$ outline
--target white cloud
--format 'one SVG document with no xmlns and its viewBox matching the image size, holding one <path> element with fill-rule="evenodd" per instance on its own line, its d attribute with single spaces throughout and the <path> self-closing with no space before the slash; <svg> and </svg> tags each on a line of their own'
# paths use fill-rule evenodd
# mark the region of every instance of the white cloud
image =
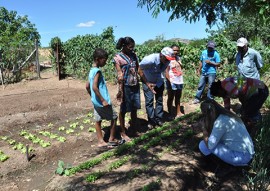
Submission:
<svg viewBox="0 0 270 191">
<path fill-rule="evenodd" d="M 95 23 L 95 21 L 89 21 L 84 23 L 80 23 L 76 26 L 79 27 L 92 27 Z"/>
</svg>

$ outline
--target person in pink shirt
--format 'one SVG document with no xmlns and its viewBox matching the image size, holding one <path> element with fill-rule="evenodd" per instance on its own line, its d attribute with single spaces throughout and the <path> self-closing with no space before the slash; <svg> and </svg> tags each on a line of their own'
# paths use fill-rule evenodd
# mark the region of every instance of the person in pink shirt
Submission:
<svg viewBox="0 0 270 191">
<path fill-rule="evenodd" d="M 212 96 L 222 97 L 224 101 L 224 107 L 229 110 L 231 109 L 230 98 L 234 99 L 238 98 L 242 105 L 241 110 L 241 116 L 244 121 L 248 122 L 255 123 L 261 120 L 260 110 L 262 106 L 266 100 L 269 94 L 268 88 L 263 81 L 256 79 L 249 78 L 245 78 L 229 77 L 222 81 L 218 80 L 219 81 L 213 83 L 210 89 Z"/>
</svg>

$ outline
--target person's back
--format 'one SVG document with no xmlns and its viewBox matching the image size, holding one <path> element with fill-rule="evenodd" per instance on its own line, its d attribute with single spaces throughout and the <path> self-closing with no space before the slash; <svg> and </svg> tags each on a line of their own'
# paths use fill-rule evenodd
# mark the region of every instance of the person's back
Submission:
<svg viewBox="0 0 270 191">
<path fill-rule="evenodd" d="M 223 161 L 234 166 L 245 166 L 249 163 L 252 158 L 254 154 L 254 146 L 251 138 L 242 120 L 238 116 L 222 107 L 218 103 L 213 100 L 206 100 L 201 105 L 201 110 L 204 115 L 204 124 L 202 125 L 203 135 L 203 140 L 199 144 L 199 148 L 202 153 L 206 156 L 213 154 L 219 158 Z"/>
<path fill-rule="evenodd" d="M 237 119 L 231 116 L 226 115 L 224 114 L 220 114 L 216 120 L 215 120 L 211 135 L 209 138 L 209 143 L 208 141 L 209 149 L 210 149 L 214 148 L 218 142 L 222 143 L 228 147 L 230 149 L 234 151 L 243 152 L 247 152 L 251 154 L 252 156 L 254 153 L 254 148 L 252 140 L 244 124 L 241 119 Z"/>
</svg>

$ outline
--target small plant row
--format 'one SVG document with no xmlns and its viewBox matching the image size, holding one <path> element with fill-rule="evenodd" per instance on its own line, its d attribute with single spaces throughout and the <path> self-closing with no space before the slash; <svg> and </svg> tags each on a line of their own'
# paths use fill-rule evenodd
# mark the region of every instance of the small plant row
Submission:
<svg viewBox="0 0 270 191">
<path fill-rule="evenodd" d="M 65 126 L 61 126 L 57 129 L 60 131 L 65 131 L 66 134 L 70 134 L 75 133 L 76 128 L 66 128 Z M 92 127 L 89 127 L 88 130 L 90 132 L 96 132 L 96 129 Z M 82 130 L 85 128 L 83 127 L 85 126 L 81 125 L 79 126 L 80 130 Z M 78 122 L 74 123 L 75 124 Z M 72 123 L 71 125 L 73 125 Z"/>
<path fill-rule="evenodd" d="M 69 127 L 61 126 L 57 129 L 60 131 L 65 131 L 66 134 L 70 134 L 75 132 L 75 130 L 79 128 L 81 130 L 83 130 L 85 127 L 82 125 L 77 121 L 78 122 L 74 122 L 70 124 L 69 123 Z M 84 124 L 89 124 L 93 126 L 96 124 L 89 119 L 91 117 L 93 117 L 93 113 L 89 112 L 86 117 L 88 118 L 84 118 L 82 122 Z M 91 127 L 89 127 L 88 130 L 90 132 L 96 132 L 95 128 Z M 80 118 L 81 117 L 77 117 L 76 120 L 79 120 Z M 65 122 L 70 123 L 70 121 L 68 120 Z M 48 127 L 49 125 L 53 126 L 53 124 L 49 124 Z"/>
<path fill-rule="evenodd" d="M 107 169 L 103 171 L 93 172 L 90 174 L 86 176 L 86 181 L 90 182 L 94 182 L 99 179 L 107 173 L 122 166 L 131 159 L 132 159 L 132 155 L 129 155 L 112 163 Z M 166 139 L 167 138 L 176 132 L 180 127 L 179 125 L 178 127 L 168 131 L 164 132 L 161 136 L 156 139 L 154 139 L 141 148 L 144 150 L 148 150 L 151 147 L 156 145 L 162 141 L 162 139 Z M 132 179 L 140 174 L 144 173 L 145 172 L 150 168 L 144 167 L 142 168 L 137 168 L 128 173 L 127 176 L 130 179 Z M 193 133 L 193 131 L 192 130 L 188 130 L 183 136 L 183 138 L 175 141 L 171 144 L 169 148 L 171 148 L 164 151 L 164 152 L 168 151 L 177 145 L 185 139 L 190 137 Z M 152 182 L 149 184 L 143 187 L 142 190 L 151 190 L 155 187 L 160 185 L 160 180 L 158 181 Z"/>
<path fill-rule="evenodd" d="M 130 155 L 126 156 L 122 159 L 120 159 L 110 165 L 108 169 L 104 171 L 94 172 L 88 175 L 87 174 L 86 181 L 93 182 L 101 177 L 106 173 L 112 171 L 110 170 L 116 169 L 120 167 L 125 164 L 128 160 L 125 159 L 131 159 L 132 157 L 133 156 Z M 178 131 L 181 127 L 180 125 L 179 125 L 172 129 L 170 129 L 157 136 L 153 138 L 145 145 L 140 149 L 143 150 L 147 150 L 152 147 L 159 144 L 162 140 L 166 139 L 171 136 Z M 140 152 L 140 150 L 137 151 Z"/>
<path fill-rule="evenodd" d="M 38 144 L 42 147 L 44 148 L 52 145 L 51 144 L 50 142 L 46 142 L 46 141 L 40 138 L 36 135 L 28 132 L 26 130 L 22 130 L 20 133 L 20 135 L 24 137 L 24 138 L 29 140 L 33 142 L 31 143 Z"/>
<path fill-rule="evenodd" d="M 123 158 L 116 161 L 112 163 L 108 166 L 106 170 L 102 171 L 94 172 L 92 173 L 87 175 L 86 177 L 86 181 L 89 182 L 94 182 L 98 179 L 105 175 L 106 173 L 111 172 L 111 171 L 120 167 L 127 163 L 132 157 L 131 155 L 127 156 L 124 156 Z"/>
<path fill-rule="evenodd" d="M 70 169 L 70 173 L 71 175 L 81 171 L 86 170 L 95 166 L 96 165 L 100 164 L 101 162 L 106 160 L 114 156 L 118 156 L 123 153 L 126 152 L 131 149 L 131 148 L 136 146 L 136 144 L 148 139 L 153 136 L 157 134 L 162 130 L 168 127 L 168 125 L 161 127 L 159 127 L 150 131 L 143 135 L 139 137 L 132 140 L 132 141 L 119 146 L 113 151 L 108 151 L 104 153 L 99 157 L 92 159 L 81 164 L 75 167 L 73 167 Z"/>
<path fill-rule="evenodd" d="M 9 160 L 9 155 L 8 157 L 5 153 L 4 155 L 4 152 L 0 150 L 0 161 L 3 162 L 7 160 L 8 158 Z"/>
<path fill-rule="evenodd" d="M 132 159 L 132 156 L 130 154 L 129 156 L 125 156 L 125 157 L 114 162 L 107 168 L 107 170 L 95 172 L 93 172 L 90 174 L 86 176 L 86 181 L 89 182 L 94 182 L 99 179 L 103 177 L 107 172 L 111 172 L 114 169 L 116 169 L 122 166 L 131 159 Z M 166 139 L 167 138 L 176 132 L 180 127 L 179 125 L 178 127 L 168 131 L 164 132 L 160 137 L 152 139 L 153 140 L 149 142 L 141 149 L 147 150 L 151 147 L 158 144 L 162 139 Z M 138 169 L 134 169 L 126 175 L 130 178 L 128 179 L 131 179 L 138 175 L 143 173 L 146 172 L 145 168 L 136 168 Z M 157 179 L 159 180 L 150 183 L 142 188 L 142 190 L 152 190 L 156 188 L 159 188 L 161 183 L 160 179 Z M 175 146 L 185 139 L 190 137 L 193 133 L 193 132 L 191 129 L 184 134 L 183 138 L 176 141 L 172 143 L 171 148 L 175 147 Z"/>
<path fill-rule="evenodd" d="M 19 142 L 16 142 L 16 140 L 9 138 L 6 136 L 2 136 L 1 139 L 5 141 L 11 145 L 13 150 L 18 150 L 22 153 L 25 154 L 27 150 L 27 145 L 26 147 L 23 143 Z M 34 149 L 30 147 L 28 150 L 29 151 L 33 151 Z"/>
<path fill-rule="evenodd" d="M 62 136 L 60 136 L 56 134 L 52 133 L 48 131 L 39 131 L 39 135 L 40 134 L 44 136 L 49 137 L 51 139 L 55 139 L 61 142 L 65 142 L 66 140 L 66 138 Z"/>
<path fill-rule="evenodd" d="M 138 144 L 143 141 L 145 141 L 156 135 L 158 135 L 164 130 L 172 126 L 169 124 L 174 124 L 180 121 L 180 120 L 188 118 L 194 115 L 196 113 L 191 113 L 186 115 L 185 115 L 178 119 L 169 123 L 164 124 L 162 127 L 158 127 L 154 129 L 149 131 L 141 136 L 132 140 L 132 141 L 119 146 L 114 150 L 112 151 L 108 151 L 104 153 L 99 157 L 89 160 L 77 166 L 71 168 L 69 172 L 70 172 L 70 175 L 74 174 L 81 171 L 86 170 L 95 166 L 96 165 L 101 163 L 101 162 L 106 160 L 114 156 L 118 156 L 122 154 L 127 152 Z"/>
</svg>

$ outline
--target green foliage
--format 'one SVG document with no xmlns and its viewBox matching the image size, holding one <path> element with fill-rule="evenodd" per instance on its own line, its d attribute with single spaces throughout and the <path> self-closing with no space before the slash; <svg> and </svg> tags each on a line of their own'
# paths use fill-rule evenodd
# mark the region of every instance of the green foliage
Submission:
<svg viewBox="0 0 270 191">
<path fill-rule="evenodd" d="M 3 162 L 9 159 L 9 156 L 5 155 L 3 151 L 0 150 L 0 161 Z"/>
<path fill-rule="evenodd" d="M 108 168 L 109 171 L 111 171 L 120 167 L 126 163 L 130 160 L 131 156 L 127 156 L 123 157 L 123 158 L 116 161 L 110 164 L 110 166 Z"/>
<path fill-rule="evenodd" d="M 102 68 L 103 74 L 107 80 L 113 76 L 111 71 L 114 71 L 114 67 L 111 61 L 113 56 L 116 52 L 113 32 L 113 28 L 111 27 L 106 28 L 101 35 L 91 35 L 89 34 L 82 36 L 79 35 L 71 39 L 64 43 L 65 66 L 66 74 L 73 76 L 80 79 L 86 79 L 93 62 L 92 54 L 96 48 L 103 48 L 108 52 L 109 56 L 108 61 L 106 66 Z"/>
<path fill-rule="evenodd" d="M 162 180 L 158 179 L 155 181 L 151 182 L 147 185 L 142 188 L 141 190 L 144 191 L 148 191 L 159 190 L 160 189 L 161 181 Z"/>
<path fill-rule="evenodd" d="M 101 171 L 97 172 L 94 172 L 90 174 L 86 177 L 86 181 L 89 182 L 94 182 L 98 179 L 104 175 L 104 172 L 99 172 Z"/>
<path fill-rule="evenodd" d="M 3 7 L 0 7 L 0 41 L 1 57 L 0 55 L 2 61 L 0 67 L 3 68 L 3 75 L 6 82 L 12 81 L 20 81 L 21 75 L 18 71 L 15 75 L 15 72 L 21 65 L 35 48 L 35 40 L 39 41 L 40 36 L 36 29 L 34 24 L 29 21 L 27 16 L 19 16 L 16 11 L 9 11 Z M 13 70 L 13 73 L 9 72 Z"/>
<path fill-rule="evenodd" d="M 236 41 L 241 36 L 245 37 L 250 40 L 258 40 L 258 38 L 262 40 L 264 44 L 269 44 L 270 40 L 270 35 L 269 37 L 270 30 L 267 23 L 259 23 L 258 17 L 257 17 L 253 15 L 242 15 L 237 13 L 233 15 L 228 15 L 228 19 L 225 23 L 224 21 L 223 27 L 219 30 L 222 34 L 223 31 L 229 39 Z"/>
<path fill-rule="evenodd" d="M 270 185 L 269 171 L 270 167 L 270 145 L 269 141 L 270 131 L 269 127 L 270 125 L 270 113 L 268 113 L 263 119 L 262 123 L 258 125 L 259 126 L 255 128 L 261 128 L 259 133 L 258 134 L 254 143 L 255 145 L 255 150 L 256 152 L 250 166 L 251 170 L 245 174 L 245 175 L 247 179 L 247 183 L 249 190 L 258 191 L 262 191 L 267 190 L 267 189 Z"/>
<path fill-rule="evenodd" d="M 209 40 L 214 40 L 217 45 L 216 49 L 219 53 L 221 57 L 221 63 L 217 73 L 217 79 L 223 79 L 229 76 L 234 76 L 238 74 L 235 65 L 235 56 L 237 52 L 236 42 L 231 40 L 225 31 L 220 30 L 218 31 L 209 31 L 211 35 L 209 38 L 205 39 L 191 41 L 187 44 L 172 40 L 166 40 L 161 36 L 157 37 L 153 40 L 150 40 L 141 45 L 135 45 L 136 53 L 140 61 L 146 56 L 153 53 L 159 53 L 163 47 L 175 44 L 180 45 L 180 56 L 182 60 L 184 79 L 184 87 L 182 95 L 182 100 L 187 101 L 192 98 L 193 98 L 199 81 L 199 77 L 196 72 L 202 50 L 206 49 L 206 45 Z M 114 82 L 116 81 L 115 70 L 114 66 L 112 62 L 112 58 L 118 50 L 116 50 L 114 36 L 112 27 L 106 28 L 101 35 L 92 35 L 78 36 L 71 39 L 64 43 L 63 44 L 65 67 L 67 74 L 77 78 L 86 80 L 93 61 L 92 54 L 96 47 L 100 47 L 105 49 L 110 54 L 106 66 L 102 68 L 103 73 L 107 81 Z M 262 76 L 269 76 L 270 48 L 257 38 L 256 40 L 250 40 L 250 46 L 260 52 L 263 58 L 265 65 L 261 70 Z"/>
<path fill-rule="evenodd" d="M 140 7 L 147 6 L 148 11 L 152 10 L 152 16 L 156 18 L 161 11 L 165 11 L 171 14 L 169 21 L 176 19 L 182 18 L 186 21 L 193 22 L 199 21 L 200 19 L 205 17 L 208 25 L 211 26 L 219 20 L 224 21 L 227 19 L 228 14 L 239 12 L 245 15 L 251 15 L 258 18 L 266 23 L 270 20 L 268 16 L 270 12 L 270 2 L 265 0 L 248 0 L 244 1 L 238 0 L 233 1 L 231 0 L 215 0 L 217 1 L 209 0 L 182 1 L 155 0 L 150 1 L 148 0 L 138 0 L 138 6 Z"/>
<path fill-rule="evenodd" d="M 66 166 L 63 161 L 59 160 L 58 163 L 58 167 L 55 172 L 56 174 L 69 176 L 70 174 L 69 168 L 70 169 L 71 169 L 71 165 L 70 164 L 66 164 Z"/>
</svg>

